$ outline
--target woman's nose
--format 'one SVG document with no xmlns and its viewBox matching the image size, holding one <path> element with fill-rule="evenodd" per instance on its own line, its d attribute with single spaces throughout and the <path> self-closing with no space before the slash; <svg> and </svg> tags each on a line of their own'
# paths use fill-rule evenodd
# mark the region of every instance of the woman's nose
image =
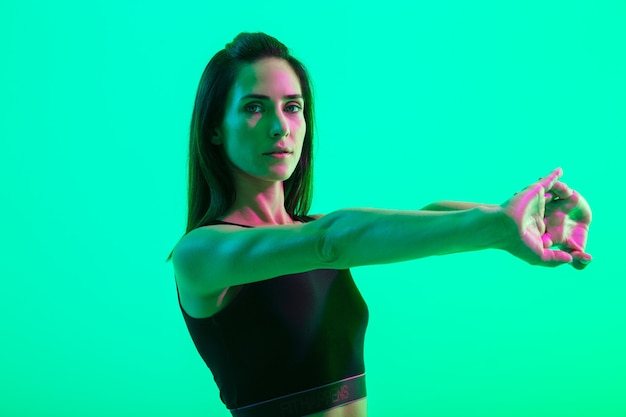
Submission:
<svg viewBox="0 0 626 417">
<path fill-rule="evenodd" d="M 285 117 L 281 114 L 277 114 L 274 119 L 270 133 L 270 135 L 273 139 L 288 136 L 289 134 L 289 126 Z"/>
</svg>

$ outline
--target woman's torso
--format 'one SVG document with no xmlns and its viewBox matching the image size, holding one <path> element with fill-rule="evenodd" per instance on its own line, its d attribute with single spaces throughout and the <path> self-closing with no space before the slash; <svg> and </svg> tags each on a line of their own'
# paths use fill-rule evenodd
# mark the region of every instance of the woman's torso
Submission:
<svg viewBox="0 0 626 417">
<path fill-rule="evenodd" d="M 240 292 L 244 286 L 238 286 L 234 287 L 230 287 L 218 295 L 209 297 L 196 297 L 180 292 L 180 296 L 181 304 L 187 313 L 194 317 L 202 318 L 203 317 L 210 317 L 228 306 Z M 363 398 L 343 406 L 308 415 L 305 417 L 367 417 L 367 399 Z"/>
<path fill-rule="evenodd" d="M 208 296 L 199 296 L 181 291 L 179 291 L 180 303 L 186 314 L 190 316 L 201 320 L 207 318 L 217 315 L 232 304 L 242 292 L 250 284 L 229 287 L 215 294 Z M 347 404 L 309 415 L 306 417 L 365 417 L 367 413 L 366 397 Z M 248 299 L 248 293 L 245 294 L 244 299 Z M 355 304 L 353 308 L 357 308 L 358 304 Z M 357 298 L 361 298 L 359 293 Z M 358 293 L 355 286 L 354 290 Z"/>
</svg>

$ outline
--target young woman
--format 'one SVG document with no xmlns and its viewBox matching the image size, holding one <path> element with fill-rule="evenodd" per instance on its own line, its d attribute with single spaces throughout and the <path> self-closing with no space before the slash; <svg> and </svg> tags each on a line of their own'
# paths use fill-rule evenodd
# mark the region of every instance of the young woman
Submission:
<svg viewBox="0 0 626 417">
<path fill-rule="evenodd" d="M 534 265 L 555 266 L 568 263 L 581 270 L 592 258 L 584 251 L 592 212 L 583 198 L 560 181 L 560 168 L 521 191 L 501 206 L 448 202 L 436 203 L 417 211 L 395 211 L 368 209 L 344 209 L 322 216 L 309 216 L 312 177 L 313 99 L 307 71 L 278 40 L 262 33 L 242 33 L 212 58 L 202 75 L 192 116 L 189 167 L 189 206 L 187 232 L 174 248 L 172 256 L 182 313 L 198 350 L 213 374 L 223 401 L 234 416 L 257 417 L 366 417 L 365 367 L 363 361 L 363 344 L 369 310 L 350 276 L 349 268 L 361 265 L 382 264 L 456 252 L 498 247 Z"/>
</svg>

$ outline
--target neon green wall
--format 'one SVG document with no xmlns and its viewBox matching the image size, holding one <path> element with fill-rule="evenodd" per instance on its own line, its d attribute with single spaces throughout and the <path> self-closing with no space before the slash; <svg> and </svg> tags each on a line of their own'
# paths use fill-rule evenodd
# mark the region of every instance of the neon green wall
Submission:
<svg viewBox="0 0 626 417">
<path fill-rule="evenodd" d="M 372 313 L 366 348 L 371 416 L 494 417 L 617 417 L 626 415 L 626 273 L 619 239 L 623 233 L 623 143 L 626 138 L 626 4 L 623 0 L 434 2 L 412 7 L 391 2 L 303 6 L 301 2 L 262 3 L 193 1 L 167 3 L 114 1 L 58 2 L 4 0 L 0 5 L 0 182 L 1 277 L 0 414 L 8 416 L 227 416 L 210 375 L 194 349 L 178 310 L 171 266 L 162 262 L 184 229 L 186 141 L 192 103 L 200 74 L 211 56 L 241 31 L 264 31 L 282 40 L 309 66 L 316 87 L 318 131 L 315 213 L 353 206 L 415 209 L 435 200 L 452 199 L 498 203 L 558 165 L 565 169 L 565 181 L 586 195 L 595 211 L 588 249 L 596 259 L 583 273 L 564 267 L 552 270 L 531 267 L 494 250 L 353 270 Z"/>
</svg>

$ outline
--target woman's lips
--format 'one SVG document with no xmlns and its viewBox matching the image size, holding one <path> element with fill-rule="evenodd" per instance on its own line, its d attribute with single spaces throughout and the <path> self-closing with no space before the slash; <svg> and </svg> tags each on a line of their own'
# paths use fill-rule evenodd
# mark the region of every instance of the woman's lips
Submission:
<svg viewBox="0 0 626 417">
<path fill-rule="evenodd" d="M 285 158 L 290 156 L 293 154 L 290 152 L 269 152 L 271 153 L 266 153 L 263 155 L 268 156 L 269 156 L 277 158 Z"/>
<path fill-rule="evenodd" d="M 274 149 L 274 150 L 263 153 L 263 155 L 270 156 L 280 156 L 285 157 L 283 156 L 291 155 L 293 152 L 289 149 Z"/>
</svg>

